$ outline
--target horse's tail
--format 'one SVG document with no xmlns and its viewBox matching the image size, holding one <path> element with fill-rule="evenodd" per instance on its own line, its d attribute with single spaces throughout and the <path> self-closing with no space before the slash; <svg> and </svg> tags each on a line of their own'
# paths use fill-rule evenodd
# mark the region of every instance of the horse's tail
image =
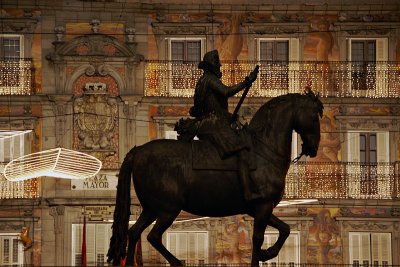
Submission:
<svg viewBox="0 0 400 267">
<path fill-rule="evenodd" d="M 131 200 L 130 192 L 131 178 L 133 170 L 133 161 L 135 153 L 135 147 L 129 151 L 125 157 L 120 169 L 117 188 L 116 203 L 114 213 L 112 228 L 112 235 L 108 252 L 108 257 L 107 261 L 110 262 L 112 261 L 114 265 L 119 265 L 121 260 L 121 259 L 125 258 L 126 254 L 127 236 L 128 232 L 130 212 Z"/>
</svg>

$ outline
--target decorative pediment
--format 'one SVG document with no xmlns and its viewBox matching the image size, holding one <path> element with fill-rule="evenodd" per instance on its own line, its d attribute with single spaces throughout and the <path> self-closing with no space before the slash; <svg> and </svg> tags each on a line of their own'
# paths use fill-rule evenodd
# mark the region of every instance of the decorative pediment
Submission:
<svg viewBox="0 0 400 267">
<path fill-rule="evenodd" d="M 379 129 L 382 130 L 387 130 L 392 131 L 397 129 L 399 121 L 398 118 L 394 118 L 391 116 L 384 116 L 380 115 L 376 116 L 366 115 L 348 115 L 346 116 L 338 116 L 334 117 L 340 122 L 342 130 L 375 130 Z"/>
<path fill-rule="evenodd" d="M 188 22 L 175 22 L 167 23 L 157 22 L 153 22 L 152 24 L 153 32 L 156 34 L 175 35 L 188 34 L 201 35 L 210 34 L 213 32 L 213 28 L 218 26 L 220 24 L 210 23 L 200 23 L 194 22 L 196 23 Z"/>
<path fill-rule="evenodd" d="M 34 30 L 38 22 L 38 19 L 34 18 L 19 18 L 7 17 L 5 18 L 1 18 L 0 28 L 0 32 L 5 33 L 14 33 L 18 34 L 27 33 L 32 33 Z"/>
<path fill-rule="evenodd" d="M 108 35 L 96 34 L 91 34 L 89 35 L 79 36 L 75 38 L 71 41 L 63 44 L 58 47 L 56 51 L 56 54 L 61 57 L 66 56 L 91 56 L 114 57 L 123 57 L 125 58 L 136 57 L 135 51 L 130 47 L 122 43 L 114 37 Z"/>
<path fill-rule="evenodd" d="M 249 22 L 251 23 L 245 22 L 247 23 L 242 23 L 242 26 L 247 28 L 249 33 L 252 34 L 258 34 L 262 35 L 269 34 L 291 34 L 298 33 L 307 32 L 309 25 L 309 24 L 300 22 L 296 23 L 255 23 Z"/>
<path fill-rule="evenodd" d="M 399 22 L 373 22 L 375 21 L 367 22 L 364 21 L 360 22 L 335 22 L 334 27 L 336 31 L 344 31 L 353 36 L 360 35 L 386 35 L 397 29 L 399 25 Z"/>
</svg>

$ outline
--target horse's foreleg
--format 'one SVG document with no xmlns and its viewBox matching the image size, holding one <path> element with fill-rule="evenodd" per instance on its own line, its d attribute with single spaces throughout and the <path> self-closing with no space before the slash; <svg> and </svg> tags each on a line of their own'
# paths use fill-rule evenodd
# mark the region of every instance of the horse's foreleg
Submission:
<svg viewBox="0 0 400 267">
<path fill-rule="evenodd" d="M 128 266 L 132 266 L 134 261 L 135 247 L 139 239 L 141 234 L 156 218 L 154 215 L 146 210 L 143 210 L 136 222 L 129 230 L 128 234 L 128 238 L 129 238 L 127 255 L 126 264 Z"/>
<path fill-rule="evenodd" d="M 158 217 L 154 226 L 150 232 L 147 238 L 150 243 L 156 250 L 160 252 L 163 257 L 168 261 L 171 266 L 181 266 L 183 265 L 181 261 L 177 259 L 174 255 L 169 252 L 162 243 L 162 235 L 171 225 L 176 217 L 178 216 L 179 212 L 178 213 L 168 214 L 164 214 Z"/>
<path fill-rule="evenodd" d="M 272 213 L 267 224 L 275 228 L 279 231 L 279 235 L 277 240 L 274 245 L 267 249 L 268 250 L 263 250 L 261 253 L 261 261 L 266 261 L 275 257 L 276 257 L 284 244 L 290 233 L 290 229 L 289 225 L 282 221 L 274 215 Z"/>
<path fill-rule="evenodd" d="M 255 209 L 254 218 L 254 225 L 252 242 L 253 242 L 252 254 L 251 265 L 253 267 L 259 266 L 259 262 L 261 259 L 261 249 L 264 239 L 265 230 L 267 226 L 269 218 L 272 212 L 272 205 L 271 203 L 267 203 L 263 205 L 261 205 Z"/>
</svg>

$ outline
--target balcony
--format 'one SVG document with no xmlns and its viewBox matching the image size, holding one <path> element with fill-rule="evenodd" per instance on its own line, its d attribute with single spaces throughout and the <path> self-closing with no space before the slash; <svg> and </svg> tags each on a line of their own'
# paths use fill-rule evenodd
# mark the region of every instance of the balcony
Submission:
<svg viewBox="0 0 400 267">
<path fill-rule="evenodd" d="M 400 62 L 376 62 L 372 63 L 354 62 L 338 62 L 332 61 L 326 62 L 316 61 L 308 62 L 302 61 L 280 62 L 262 62 L 242 61 L 237 63 L 223 62 L 222 67 L 223 76 L 222 80 L 224 84 L 231 85 L 242 81 L 256 65 L 260 65 L 259 77 L 250 90 L 248 96 L 253 97 L 273 97 L 289 93 L 302 93 L 306 85 L 311 81 L 313 90 L 319 92 L 322 97 L 330 97 L 396 98 L 400 97 Z M 145 61 L 145 96 L 168 97 L 192 97 L 196 83 L 203 71 L 197 68 L 197 63 L 184 63 L 172 61 Z"/>
<path fill-rule="evenodd" d="M 33 76 L 32 69 L 32 59 L 10 59 L 0 58 L 0 95 L 28 95 L 32 94 L 33 90 L 32 77 Z"/>
<path fill-rule="evenodd" d="M 382 199 L 391 200 L 400 198 L 400 166 L 399 162 L 389 163 L 380 163 L 372 165 L 364 165 L 357 162 L 300 162 L 291 165 L 286 178 L 285 199 L 310 199 L 314 198 L 323 199 Z"/>
</svg>

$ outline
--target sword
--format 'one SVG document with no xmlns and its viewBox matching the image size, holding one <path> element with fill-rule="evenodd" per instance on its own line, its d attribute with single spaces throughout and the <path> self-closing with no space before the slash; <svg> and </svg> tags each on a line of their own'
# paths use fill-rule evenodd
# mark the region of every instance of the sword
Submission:
<svg viewBox="0 0 400 267">
<path fill-rule="evenodd" d="M 245 89 L 234 111 L 231 118 L 231 124 L 236 122 L 237 118 L 237 115 L 240 108 L 245 99 L 248 92 L 252 84 L 251 84 L 248 82 L 249 78 L 247 77 L 244 79 L 246 80 L 246 84 L 248 84 Z M 259 66 L 259 65 L 256 65 L 256 69 L 258 72 Z"/>
</svg>

